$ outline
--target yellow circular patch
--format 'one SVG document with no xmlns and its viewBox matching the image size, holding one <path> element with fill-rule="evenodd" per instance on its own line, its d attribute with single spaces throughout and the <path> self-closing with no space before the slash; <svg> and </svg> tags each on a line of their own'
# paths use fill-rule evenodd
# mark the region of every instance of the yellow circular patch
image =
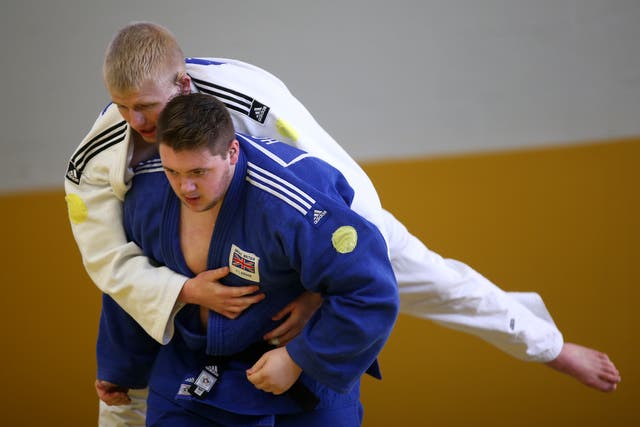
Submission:
<svg viewBox="0 0 640 427">
<path fill-rule="evenodd" d="M 276 122 L 276 126 L 278 131 L 283 137 L 291 139 L 295 143 L 298 139 L 298 135 L 294 128 L 288 123 L 282 119 L 278 118 Z"/>
<path fill-rule="evenodd" d="M 358 234 L 354 227 L 350 226 L 340 226 L 332 235 L 332 243 L 337 252 L 344 254 L 352 252 L 355 248 L 357 244 Z"/>
<path fill-rule="evenodd" d="M 69 218 L 74 224 L 78 224 L 83 223 L 87 219 L 88 213 L 87 207 L 83 201 L 78 195 L 74 194 L 70 194 L 65 197 L 67 203 Z"/>
</svg>

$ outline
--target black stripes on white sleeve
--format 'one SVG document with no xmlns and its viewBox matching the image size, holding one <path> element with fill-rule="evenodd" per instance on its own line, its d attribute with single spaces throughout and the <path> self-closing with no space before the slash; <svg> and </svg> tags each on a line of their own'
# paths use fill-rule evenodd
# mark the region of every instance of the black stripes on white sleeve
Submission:
<svg viewBox="0 0 640 427">
<path fill-rule="evenodd" d="M 227 108 L 242 114 L 263 125 L 271 108 L 247 95 L 232 89 L 226 88 L 217 84 L 198 79 L 192 77 L 193 83 L 200 92 L 214 96 L 224 103 Z"/>
<path fill-rule="evenodd" d="M 105 150 L 123 141 L 125 138 L 128 126 L 124 120 L 108 128 L 94 137 L 86 143 L 79 147 L 70 159 L 66 175 L 66 179 L 78 185 L 82 175 L 90 160 Z"/>
</svg>

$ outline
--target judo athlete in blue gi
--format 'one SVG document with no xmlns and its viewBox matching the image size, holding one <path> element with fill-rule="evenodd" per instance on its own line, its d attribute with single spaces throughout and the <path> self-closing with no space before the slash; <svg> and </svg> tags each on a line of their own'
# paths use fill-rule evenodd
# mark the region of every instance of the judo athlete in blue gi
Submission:
<svg viewBox="0 0 640 427">
<path fill-rule="evenodd" d="M 194 305 L 185 306 L 176 317 L 176 333 L 172 341 L 162 347 L 144 332 L 112 299 L 105 295 L 98 342 L 98 377 L 122 386 L 134 388 L 149 385 L 147 425 L 209 426 L 213 425 L 340 426 L 360 426 L 363 417 L 359 396 L 359 379 L 365 372 L 380 377 L 376 359 L 391 331 L 398 313 L 398 291 L 384 240 L 377 228 L 349 208 L 354 193 L 343 176 L 328 164 L 284 143 L 235 134 L 229 113 L 218 99 L 202 93 L 176 96 L 167 105 L 158 120 L 159 158 L 140 164 L 124 205 L 124 222 L 128 237 L 142 248 L 146 256 L 189 277 L 207 269 L 228 266 L 230 273 L 223 280 L 227 286 L 257 284 L 267 297 L 233 320 Z M 306 290 L 322 294 L 323 302 L 300 335 L 281 348 L 264 349 L 263 335 L 278 325 L 271 317 Z"/>
</svg>

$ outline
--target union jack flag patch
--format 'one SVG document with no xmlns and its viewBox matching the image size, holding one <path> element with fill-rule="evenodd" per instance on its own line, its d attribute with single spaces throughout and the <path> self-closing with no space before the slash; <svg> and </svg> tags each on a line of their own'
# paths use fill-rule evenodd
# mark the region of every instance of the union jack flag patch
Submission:
<svg viewBox="0 0 640 427">
<path fill-rule="evenodd" d="M 243 250 L 234 244 L 232 244 L 229 259 L 229 264 L 230 272 L 245 279 L 255 282 L 259 282 L 259 262 L 260 258 L 254 254 Z"/>
</svg>

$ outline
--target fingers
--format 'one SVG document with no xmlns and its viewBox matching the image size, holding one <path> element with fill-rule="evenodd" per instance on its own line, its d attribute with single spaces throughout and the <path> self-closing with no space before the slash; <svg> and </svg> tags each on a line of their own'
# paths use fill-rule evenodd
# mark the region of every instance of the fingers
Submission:
<svg viewBox="0 0 640 427">
<path fill-rule="evenodd" d="M 230 298 L 225 300 L 223 304 L 224 308 L 219 313 L 231 319 L 234 319 L 239 316 L 242 312 L 255 303 L 259 302 L 265 298 L 265 293 L 261 293 L 248 297 L 244 297 Z"/>
<path fill-rule="evenodd" d="M 280 345 L 280 341 L 278 337 L 275 337 L 268 340 L 268 341 L 271 345 L 278 346 Z"/>
<path fill-rule="evenodd" d="M 130 404 L 131 400 L 127 393 L 128 389 L 109 382 L 108 381 L 96 380 L 95 385 L 96 391 L 99 398 L 108 405 L 112 406 Z"/>
<path fill-rule="evenodd" d="M 224 266 L 216 269 L 204 271 L 198 275 L 210 281 L 217 281 L 222 278 L 228 275 L 229 271 L 229 270 L 228 266 Z"/>
<path fill-rule="evenodd" d="M 207 271 L 200 273 L 197 277 L 206 281 L 212 282 L 215 287 L 215 292 L 221 296 L 233 298 L 240 297 L 253 294 L 259 290 L 259 286 L 255 285 L 245 286 L 227 286 L 220 283 L 218 281 L 229 274 L 229 268 L 225 266 L 217 269 Z"/>
<path fill-rule="evenodd" d="M 267 341 L 271 344 L 277 346 L 284 346 L 290 342 L 297 334 L 296 332 L 291 330 L 288 323 L 285 322 L 263 336 L 263 339 Z"/>
<path fill-rule="evenodd" d="M 264 369 L 268 359 L 266 356 L 262 356 L 251 368 L 246 371 L 247 379 L 258 389 L 266 392 L 275 393 L 278 391 L 277 389 L 269 378 L 268 372 Z"/>
<path fill-rule="evenodd" d="M 282 309 L 274 316 L 272 318 L 273 321 L 277 321 L 281 319 L 287 315 L 287 314 L 291 313 L 294 307 L 294 303 L 293 302 L 288 304 Z"/>
<path fill-rule="evenodd" d="M 285 345 L 294 338 L 297 334 L 295 328 L 292 331 L 292 327 L 294 327 L 297 322 L 292 319 L 293 315 L 288 318 L 281 324 L 263 336 L 263 339 L 269 341 L 273 345 L 277 346 L 281 346 Z"/>
<path fill-rule="evenodd" d="M 122 391 L 126 391 L 127 389 L 111 382 L 97 379 L 95 382 L 95 385 L 96 389 L 105 392 Z"/>
<path fill-rule="evenodd" d="M 246 371 L 248 380 L 258 389 L 275 394 L 282 394 L 292 386 L 301 374 L 302 370 L 290 357 L 285 348 L 282 347 L 277 349 L 271 350 L 263 355 L 251 368 Z"/>
<path fill-rule="evenodd" d="M 206 271 L 198 274 L 198 277 L 205 280 L 213 283 L 216 287 L 216 293 L 232 298 L 241 297 L 255 293 L 259 290 L 259 286 L 255 285 L 243 286 L 227 286 L 220 283 L 218 281 L 229 274 L 229 268 L 225 266 L 220 268 Z"/>
<path fill-rule="evenodd" d="M 255 375 L 264 367 L 267 359 L 264 354 L 253 366 L 246 371 L 247 375 L 253 377 L 249 379 L 253 383 L 259 379 L 259 375 Z"/>
<path fill-rule="evenodd" d="M 286 334 L 288 330 L 288 327 L 286 326 L 286 322 L 285 322 L 269 332 L 263 336 L 263 339 L 268 341 L 276 339 L 280 340 L 282 335 Z M 274 345 L 279 345 L 279 343 L 271 343 Z"/>
<path fill-rule="evenodd" d="M 278 346 L 282 346 L 285 345 L 298 335 L 304 327 L 305 323 L 305 319 L 300 318 L 295 312 L 291 312 L 289 317 L 281 324 L 274 329 L 263 336 L 264 339 L 269 341 L 277 338 L 279 342 L 271 344 Z M 274 318 L 273 320 L 278 320 Z"/>
<path fill-rule="evenodd" d="M 127 405 L 131 403 L 131 400 L 127 393 L 123 392 L 112 392 L 114 393 L 109 393 L 99 397 L 103 402 L 110 406 L 116 406 Z"/>
<path fill-rule="evenodd" d="M 264 294 L 254 294 L 259 290 L 259 286 L 252 285 L 250 286 L 229 286 L 221 285 L 219 286 L 225 286 L 224 292 L 225 290 L 228 296 L 228 297 L 237 299 L 244 298 L 248 300 L 254 299 L 260 296 L 260 299 L 264 298 Z"/>
</svg>

